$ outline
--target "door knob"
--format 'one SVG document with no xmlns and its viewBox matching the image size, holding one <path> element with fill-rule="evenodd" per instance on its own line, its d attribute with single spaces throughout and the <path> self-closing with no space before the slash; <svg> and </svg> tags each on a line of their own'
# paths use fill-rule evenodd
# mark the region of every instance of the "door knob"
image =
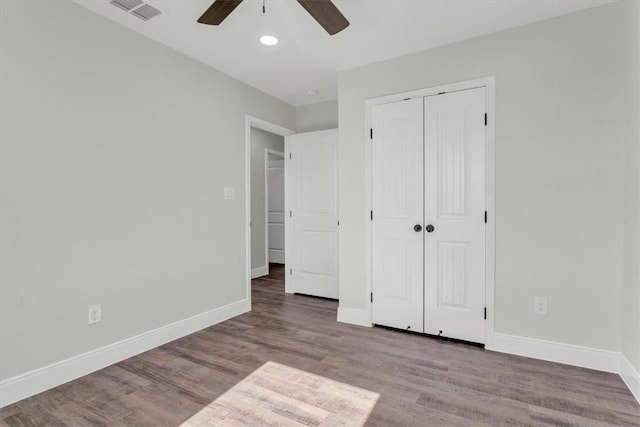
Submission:
<svg viewBox="0 0 640 427">
<path fill-rule="evenodd" d="M 415 224 L 413 228 L 415 232 L 421 232 L 422 230 L 422 226 L 419 224 Z"/>
<path fill-rule="evenodd" d="M 433 225 L 430 224 L 426 226 L 425 230 L 429 233 L 433 232 L 435 229 Z"/>
</svg>

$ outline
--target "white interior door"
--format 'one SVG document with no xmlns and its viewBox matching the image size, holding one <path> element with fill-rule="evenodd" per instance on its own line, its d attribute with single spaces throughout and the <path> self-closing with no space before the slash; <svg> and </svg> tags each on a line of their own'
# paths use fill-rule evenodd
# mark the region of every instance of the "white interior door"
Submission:
<svg viewBox="0 0 640 427">
<path fill-rule="evenodd" d="M 437 95 L 424 98 L 425 122 L 424 178 L 425 182 L 425 243 L 424 249 L 425 289 L 425 332 L 484 344 L 485 266 L 485 87 Z M 430 224 L 435 228 L 431 233 L 427 228 Z"/>
<path fill-rule="evenodd" d="M 271 153 L 267 153 L 267 192 L 268 196 L 267 205 L 267 225 L 268 259 L 270 263 L 285 264 L 285 237 L 284 222 L 285 218 L 284 209 L 284 160 Z"/>
<path fill-rule="evenodd" d="M 372 110 L 372 189 L 372 309 L 373 323 L 419 332 L 423 332 L 423 233 L 413 228 L 423 226 L 423 99 L 419 98 L 375 106 Z"/>
<path fill-rule="evenodd" d="M 289 287 L 290 292 L 333 298 L 338 298 L 337 261 L 337 146 L 338 135 L 337 129 L 305 133 L 285 137 L 285 143 L 290 152 L 289 183 L 289 206 L 290 210 L 289 227 L 291 245 L 287 247 L 291 259 Z"/>
</svg>

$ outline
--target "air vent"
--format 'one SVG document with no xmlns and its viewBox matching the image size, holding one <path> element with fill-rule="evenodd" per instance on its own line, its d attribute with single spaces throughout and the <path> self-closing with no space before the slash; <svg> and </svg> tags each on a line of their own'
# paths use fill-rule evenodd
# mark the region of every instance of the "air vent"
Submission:
<svg viewBox="0 0 640 427">
<path fill-rule="evenodd" d="M 141 0 L 112 0 L 110 3 L 113 5 L 118 7 L 128 12 L 129 11 L 141 5 L 144 2 Z"/>
<path fill-rule="evenodd" d="M 153 7 L 148 5 L 149 4 L 145 4 L 131 12 L 131 14 L 145 21 L 146 21 L 159 15 L 161 12 Z"/>
</svg>

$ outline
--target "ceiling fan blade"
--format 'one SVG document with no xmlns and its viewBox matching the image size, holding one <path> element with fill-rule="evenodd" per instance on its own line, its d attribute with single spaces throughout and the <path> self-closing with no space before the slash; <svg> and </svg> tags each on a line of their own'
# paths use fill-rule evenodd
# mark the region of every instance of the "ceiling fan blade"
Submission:
<svg viewBox="0 0 640 427">
<path fill-rule="evenodd" d="M 349 21 L 344 16 L 330 0 L 297 0 L 299 4 L 303 6 L 307 11 L 330 35 L 334 35 L 349 26 Z"/>
<path fill-rule="evenodd" d="M 204 13 L 196 22 L 209 25 L 219 25 L 243 0 L 215 0 L 214 2 Z"/>
</svg>

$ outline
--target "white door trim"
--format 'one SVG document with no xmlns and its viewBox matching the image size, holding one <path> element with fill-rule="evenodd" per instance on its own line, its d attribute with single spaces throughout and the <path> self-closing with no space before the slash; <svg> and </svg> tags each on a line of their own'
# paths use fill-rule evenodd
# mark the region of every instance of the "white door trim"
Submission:
<svg viewBox="0 0 640 427">
<path fill-rule="evenodd" d="M 492 348 L 494 340 L 494 298 L 495 276 L 495 75 L 478 79 L 460 82 L 450 83 L 439 86 L 369 99 L 365 101 L 365 128 L 363 134 L 365 142 L 365 210 L 363 214 L 367 221 L 365 236 L 365 261 L 366 265 L 365 280 L 365 309 L 367 316 L 372 326 L 372 308 L 369 296 L 372 290 L 371 270 L 372 266 L 372 224 L 368 219 L 372 208 L 372 150 L 370 142 L 370 131 L 372 124 L 372 106 L 399 101 L 409 98 L 422 97 L 434 95 L 444 92 L 452 92 L 482 87 L 486 87 L 486 110 L 488 117 L 486 131 L 486 205 L 488 214 L 486 230 L 486 265 L 485 274 L 487 318 L 485 322 L 485 348 Z"/>
<path fill-rule="evenodd" d="M 284 182 L 285 188 L 285 204 L 284 208 L 285 216 L 285 275 L 284 279 L 285 283 L 285 293 L 291 293 L 291 283 L 289 271 L 287 270 L 291 264 L 290 251 L 288 249 L 292 247 L 290 243 L 291 234 L 290 231 L 290 216 L 286 214 L 291 210 L 289 197 L 290 187 L 290 169 L 289 162 L 291 159 L 291 145 L 287 138 L 285 138 L 284 146 L 285 156 Z"/>
<path fill-rule="evenodd" d="M 245 115 L 245 251 L 246 297 L 251 308 L 251 212 L 251 128 L 257 128 L 284 137 L 296 133 L 295 131 L 250 115 Z"/>
<path fill-rule="evenodd" d="M 284 160 L 284 152 L 282 152 L 267 148 L 265 148 L 264 163 L 264 168 L 265 200 L 265 217 L 264 215 L 265 223 L 265 262 L 266 272 L 265 276 L 269 274 L 269 247 L 268 218 L 269 188 L 268 187 L 269 182 L 268 171 L 268 155 L 271 154 L 279 157 Z M 284 193 L 286 198 L 286 187 Z M 286 240 L 285 242 L 285 248 L 286 246 Z"/>
</svg>

